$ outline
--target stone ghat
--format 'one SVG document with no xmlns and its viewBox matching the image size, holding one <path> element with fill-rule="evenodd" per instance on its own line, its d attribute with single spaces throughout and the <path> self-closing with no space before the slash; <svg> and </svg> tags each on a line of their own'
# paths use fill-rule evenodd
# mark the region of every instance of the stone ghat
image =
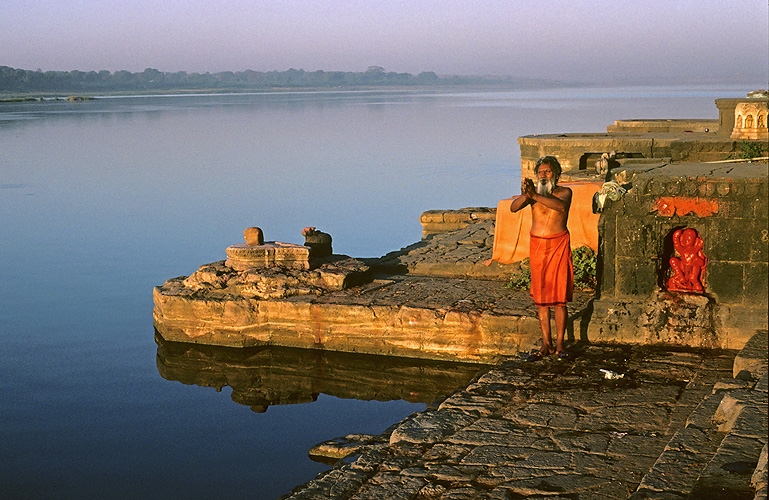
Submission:
<svg viewBox="0 0 769 500">
<path fill-rule="evenodd" d="M 525 364 L 509 358 L 474 379 L 466 388 L 391 427 L 380 436 L 350 436 L 319 445 L 317 451 L 354 453 L 323 474 L 281 498 L 290 500 L 398 498 L 420 500 L 446 499 L 467 500 L 538 499 L 566 500 L 654 499 L 681 500 L 766 499 L 767 413 L 766 331 L 758 333 L 735 359 L 735 351 L 682 348 L 576 343 L 568 347 L 575 357 L 570 361 L 547 360 Z M 622 378 L 606 379 L 601 368 L 623 374 Z"/>
<path fill-rule="evenodd" d="M 272 291 L 265 289 L 262 296 L 242 294 L 244 276 L 219 262 L 204 266 L 190 278 L 175 278 L 154 289 L 154 321 L 157 332 L 163 339 L 169 341 L 240 347 L 270 345 L 467 362 L 486 363 L 529 349 L 540 336 L 536 310 L 526 292 L 506 289 L 502 281 L 405 275 L 375 275 L 368 284 L 332 290 L 320 288 L 307 282 L 301 287 L 301 270 L 285 271 L 281 274 L 292 286 L 282 290 L 274 288 L 279 271 L 272 270 L 267 278 L 262 272 L 262 286 L 272 285 Z M 570 326 L 579 328 L 579 318 L 592 294 L 577 291 L 570 307 Z M 314 272 L 316 282 L 324 280 L 323 268 Z M 252 292 L 259 291 L 259 284 L 244 288 Z"/>
<path fill-rule="evenodd" d="M 290 258 L 262 265 L 265 258 L 272 258 L 270 243 L 255 241 L 260 245 L 233 245 L 227 249 L 228 259 L 204 265 L 188 277 L 173 278 L 153 290 L 155 328 L 161 338 L 168 341 L 237 347 L 269 345 L 478 363 L 487 363 L 529 349 L 541 337 L 536 310 L 526 290 L 511 290 L 504 287 L 509 276 L 521 267 L 517 265 L 483 264 L 491 258 L 493 239 L 493 220 L 478 220 L 464 228 L 432 235 L 426 239 L 380 258 L 363 261 L 340 255 L 318 258 L 304 255 L 306 265 L 293 265 L 302 259 Z M 574 302 L 569 306 L 570 334 L 580 336 L 580 319 L 593 293 L 576 290 Z M 248 251 L 248 265 L 241 265 L 242 251 Z M 282 244 L 286 249 L 299 245 Z"/>
</svg>

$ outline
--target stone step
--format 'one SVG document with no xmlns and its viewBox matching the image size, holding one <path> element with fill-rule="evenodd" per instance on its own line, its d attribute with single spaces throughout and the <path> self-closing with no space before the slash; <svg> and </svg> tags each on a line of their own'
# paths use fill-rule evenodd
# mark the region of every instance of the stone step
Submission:
<svg viewBox="0 0 769 500">
<path fill-rule="evenodd" d="M 727 498 L 738 500 L 759 498 L 751 481 L 753 476 L 760 476 L 762 466 L 764 478 L 766 474 L 766 461 L 761 465 L 760 456 L 767 443 L 769 408 L 767 397 L 767 373 L 764 368 L 760 378 L 747 389 L 734 389 L 726 392 L 713 418 L 720 431 L 727 433 L 714 456 L 701 473 L 691 495 L 704 500 Z M 747 372 L 740 366 L 741 362 L 739 355 L 735 360 L 734 372 L 743 375 Z M 754 370 L 754 375 L 761 372 Z"/>
<path fill-rule="evenodd" d="M 712 393 L 701 402 L 688 418 L 685 427 L 677 431 L 630 499 L 657 499 L 694 498 L 701 500 L 766 498 L 766 460 L 759 459 L 767 443 L 767 369 L 766 332 L 757 332 L 735 358 L 733 365 L 734 378 L 723 380 L 714 385 Z M 760 492 L 763 487 L 763 497 Z"/>
<path fill-rule="evenodd" d="M 765 444 L 761 452 L 758 464 L 751 479 L 751 485 L 756 492 L 754 500 L 767 500 L 768 479 L 767 466 L 768 453 L 767 448 L 767 444 Z"/>
<path fill-rule="evenodd" d="M 692 491 L 693 496 L 704 500 L 725 498 L 736 499 L 753 499 L 755 494 L 751 485 L 751 478 L 756 469 L 762 449 L 767 443 L 767 393 L 750 388 L 728 391 L 724 396 L 713 419 L 719 426 L 719 430 L 727 433 L 713 457 L 702 471 Z"/>
<path fill-rule="evenodd" d="M 762 375 L 767 372 L 767 353 L 769 349 L 769 334 L 765 331 L 761 331 L 752 336 L 736 357 L 734 363 L 733 376 L 736 378 L 740 376 L 747 377 L 754 380 L 760 379 Z"/>
<path fill-rule="evenodd" d="M 693 489 L 699 475 L 698 471 L 702 470 L 715 454 L 724 434 L 716 430 L 712 420 L 723 398 L 723 391 L 715 391 L 704 399 L 694 410 L 686 421 L 686 426 L 677 431 L 670 440 L 659 457 L 650 470 L 642 479 L 635 493 L 630 496 L 628 500 L 653 499 L 666 499 L 687 498 Z"/>
</svg>

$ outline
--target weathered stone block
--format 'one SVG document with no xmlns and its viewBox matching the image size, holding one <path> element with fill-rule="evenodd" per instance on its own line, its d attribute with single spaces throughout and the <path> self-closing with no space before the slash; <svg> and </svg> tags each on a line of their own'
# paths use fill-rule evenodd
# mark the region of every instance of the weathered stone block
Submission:
<svg viewBox="0 0 769 500">
<path fill-rule="evenodd" d="M 616 284 L 616 242 L 614 237 L 615 233 L 614 228 L 616 225 L 614 218 L 607 217 L 606 219 L 600 218 L 603 223 L 599 230 L 599 235 L 612 235 L 608 237 L 599 236 L 599 249 L 596 267 L 597 278 L 601 295 L 614 295 Z"/>
<path fill-rule="evenodd" d="M 745 264 L 711 260 L 708 264 L 705 276 L 705 290 L 715 295 L 719 303 L 741 303 L 744 298 L 743 280 Z"/>
<path fill-rule="evenodd" d="M 609 341 L 635 343 L 643 340 L 637 325 L 637 319 L 641 313 L 640 302 L 622 300 L 613 296 L 606 300 L 597 300 L 593 302 L 593 312 L 587 330 L 587 334 L 590 341 Z"/>
<path fill-rule="evenodd" d="M 310 227 L 303 229 L 302 234 L 305 238 L 305 243 L 304 245 L 310 249 L 309 256 L 314 259 L 328 257 L 333 254 L 332 243 L 332 238 L 330 234 L 329 234 Z"/>
<path fill-rule="evenodd" d="M 769 304 L 769 263 L 764 262 L 746 264 L 743 269 L 745 273 L 744 280 L 743 296 L 746 303 L 758 305 L 765 305 Z"/>
<path fill-rule="evenodd" d="M 555 429 L 573 429 L 577 420 L 577 414 L 575 410 L 569 406 L 540 403 L 534 403 L 522 408 L 518 408 L 504 417 L 524 426 L 545 426 Z"/>
<path fill-rule="evenodd" d="M 634 257 L 640 259 L 650 259 L 658 256 L 661 252 L 662 240 L 659 236 L 660 230 L 659 225 L 654 221 L 627 216 L 618 216 L 616 222 L 617 228 L 621 228 L 617 235 L 617 245 L 616 249 L 617 255 L 625 257 Z"/>
<path fill-rule="evenodd" d="M 767 321 L 766 306 L 762 305 L 758 305 L 724 304 L 716 308 L 716 319 L 718 327 L 725 335 L 723 340 L 722 347 L 729 349 L 741 349 L 757 329 L 767 329 Z"/>
<path fill-rule="evenodd" d="M 752 230 L 753 238 L 750 249 L 750 261 L 755 262 L 769 262 L 769 222 L 766 218 L 754 220 L 754 225 Z"/>
<path fill-rule="evenodd" d="M 478 446 L 462 459 L 461 463 L 468 465 L 490 465 L 494 467 L 505 465 L 512 465 L 533 454 L 536 450 L 527 447 L 501 446 L 486 445 L 484 446 Z"/>
<path fill-rule="evenodd" d="M 693 225 L 700 233 L 705 243 L 704 251 L 708 259 L 716 261 L 749 261 L 753 250 L 759 242 L 760 234 L 754 221 L 747 219 L 722 219 L 718 221 L 712 220 L 702 224 L 703 231 Z"/>
<path fill-rule="evenodd" d="M 447 436 L 454 434 L 457 430 L 470 424 L 477 419 L 477 417 L 459 410 L 447 409 L 446 410 L 422 413 L 418 414 L 413 418 L 408 419 L 399 424 L 390 436 L 390 444 L 401 443 L 401 442 L 422 444 L 423 443 L 435 443 L 442 440 Z"/>
<path fill-rule="evenodd" d="M 765 194 L 762 196 L 758 196 L 751 200 L 752 210 L 752 216 L 757 219 L 761 219 L 766 220 L 767 216 L 769 213 L 769 197 Z M 747 214 L 751 214 L 751 212 L 747 212 Z M 766 227 L 766 224 L 763 226 Z"/>
<path fill-rule="evenodd" d="M 616 293 L 621 296 L 638 296 L 645 297 L 659 289 L 658 284 L 658 274 L 657 265 L 654 261 L 623 257 L 617 257 L 616 280 Z"/>
<path fill-rule="evenodd" d="M 760 441 L 728 434 L 723 440 L 716 454 L 703 471 L 691 493 L 690 497 L 704 500 L 713 500 L 747 498 L 754 498 L 749 482 L 758 460 L 763 445 Z"/>
<path fill-rule="evenodd" d="M 255 227 L 250 227 L 244 230 L 244 238 L 247 245 L 252 246 L 258 246 L 264 244 L 264 237 L 261 228 Z"/>
<path fill-rule="evenodd" d="M 729 218 L 751 218 L 754 211 L 754 201 L 748 198 L 734 194 L 733 194 L 728 197 L 723 197 L 716 200 L 718 208 L 718 217 Z"/>
<path fill-rule="evenodd" d="M 455 223 L 460 222 L 466 222 L 468 223 L 474 220 L 471 216 L 471 212 L 459 211 L 447 211 L 443 213 L 443 218 L 445 222 Z"/>
<path fill-rule="evenodd" d="M 686 345 L 710 348 L 720 348 L 720 342 L 713 325 L 713 312 L 716 304 L 712 299 L 704 295 L 682 293 L 658 292 L 647 301 L 644 312 L 639 319 L 639 326 L 647 343 L 660 343 Z"/>
<path fill-rule="evenodd" d="M 428 210 L 430 211 L 423 212 L 420 216 L 420 223 L 424 224 L 427 223 L 441 223 L 445 220 L 443 218 L 444 210 Z"/>
<path fill-rule="evenodd" d="M 748 372 L 753 380 L 757 379 L 767 372 L 767 350 L 769 343 L 769 335 L 766 331 L 762 331 L 753 335 L 735 358 L 733 366 L 733 374 L 736 378 L 742 372 Z"/>
<path fill-rule="evenodd" d="M 264 267 L 281 266 L 294 269 L 309 269 L 309 248 L 301 245 L 277 242 L 270 242 L 259 246 L 252 246 L 245 244 L 232 245 L 226 249 L 227 257 L 226 265 L 240 271 L 256 267 Z"/>
</svg>

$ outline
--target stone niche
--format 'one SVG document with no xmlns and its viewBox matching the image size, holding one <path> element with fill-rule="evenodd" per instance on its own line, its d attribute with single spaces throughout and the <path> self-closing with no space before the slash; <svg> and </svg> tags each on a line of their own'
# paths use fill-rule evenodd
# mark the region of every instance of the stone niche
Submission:
<svg viewBox="0 0 769 500">
<path fill-rule="evenodd" d="M 765 140 L 769 139 L 769 129 L 767 129 L 767 116 L 768 112 L 767 100 L 754 99 L 749 101 L 739 102 L 735 107 L 735 123 L 730 137 L 737 140 L 741 139 L 748 140 Z"/>
<path fill-rule="evenodd" d="M 639 169 L 638 173 L 620 172 L 631 188 L 624 197 L 604 206 L 599 223 L 598 296 L 594 302 L 587 331 L 590 340 L 677 344 L 701 347 L 740 348 L 757 329 L 766 329 L 769 300 L 769 176 L 767 163 L 703 163 L 699 164 L 670 164 L 653 169 Z M 671 235 L 679 228 L 694 228 L 704 242 L 703 251 L 707 259 L 707 269 L 702 277 L 703 293 L 686 293 L 669 291 L 667 285 L 670 274 L 670 259 L 674 254 Z"/>
</svg>

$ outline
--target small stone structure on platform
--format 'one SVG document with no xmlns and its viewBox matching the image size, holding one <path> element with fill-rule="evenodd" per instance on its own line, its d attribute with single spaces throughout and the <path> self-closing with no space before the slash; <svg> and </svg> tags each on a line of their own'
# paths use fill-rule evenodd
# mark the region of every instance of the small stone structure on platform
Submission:
<svg viewBox="0 0 769 500">
<path fill-rule="evenodd" d="M 768 111 L 767 100 L 755 99 L 738 102 L 735 107 L 735 124 L 730 138 L 735 139 L 760 140 L 767 141 L 769 138 L 769 130 L 767 127 L 767 117 Z"/>
<path fill-rule="evenodd" d="M 599 223 L 599 296 L 593 303 L 587 335 L 592 340 L 654 343 L 658 342 L 707 347 L 740 348 L 757 329 L 766 329 L 769 300 L 769 167 L 765 161 L 750 163 L 659 164 L 654 166 L 626 166 L 613 173 L 630 189 L 620 200 L 606 202 Z M 698 277 L 687 289 L 676 278 L 680 254 L 675 237 L 688 231 L 698 236 L 701 245 L 688 258 Z"/>
<path fill-rule="evenodd" d="M 318 230 L 314 227 L 306 227 L 302 230 L 302 234 L 305 238 L 305 246 L 310 247 L 310 257 L 315 258 L 319 258 L 331 256 L 333 254 L 332 245 L 332 239 L 330 235 Z"/>
<path fill-rule="evenodd" d="M 319 258 L 311 256 L 311 247 L 279 242 L 265 242 L 260 228 L 252 227 L 243 231 L 247 243 L 232 245 L 226 249 L 227 260 L 203 265 L 188 277 L 173 278 L 154 290 L 154 311 L 156 330 L 166 340 L 224 345 L 253 345 L 244 331 L 252 316 L 259 316 L 259 301 L 281 299 L 305 295 L 321 295 L 370 282 L 372 278 L 369 266 L 363 262 L 343 255 L 325 255 Z M 265 315 L 266 305 L 260 308 Z M 330 250 L 330 237 L 326 249 Z"/>
<path fill-rule="evenodd" d="M 253 268 L 262 268 L 281 267 L 306 270 L 310 268 L 309 259 L 310 249 L 302 245 L 277 242 L 267 242 L 261 245 L 253 246 L 246 244 L 236 244 L 226 248 L 227 259 L 225 264 L 236 270 L 243 271 Z"/>
<path fill-rule="evenodd" d="M 257 227 L 249 227 L 244 232 L 245 244 L 232 245 L 226 249 L 227 258 L 226 265 L 238 271 L 244 271 L 254 268 L 263 269 L 277 267 L 306 270 L 310 269 L 310 248 L 302 245 L 278 242 L 265 242 L 262 230 Z"/>
<path fill-rule="evenodd" d="M 471 224 L 487 221 L 494 222 L 496 215 L 496 209 L 483 207 L 469 207 L 456 210 L 429 210 L 421 214 L 419 220 L 423 228 L 422 233 L 423 239 L 431 235 L 452 231 L 464 228 Z"/>
</svg>

